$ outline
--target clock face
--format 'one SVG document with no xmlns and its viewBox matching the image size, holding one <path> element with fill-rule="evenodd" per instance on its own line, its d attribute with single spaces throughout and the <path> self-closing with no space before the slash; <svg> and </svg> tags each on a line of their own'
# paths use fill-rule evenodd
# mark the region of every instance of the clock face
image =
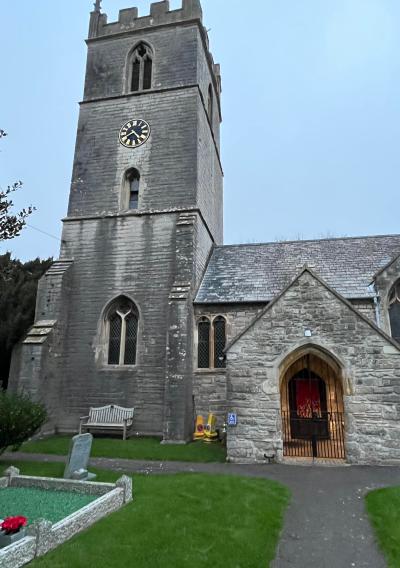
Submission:
<svg viewBox="0 0 400 568">
<path fill-rule="evenodd" d="M 122 145 L 128 148 L 135 148 L 145 143 L 149 137 L 150 133 L 150 127 L 148 123 L 143 120 L 140 119 L 136 120 L 131 120 L 121 127 L 119 134 L 119 140 Z"/>
</svg>

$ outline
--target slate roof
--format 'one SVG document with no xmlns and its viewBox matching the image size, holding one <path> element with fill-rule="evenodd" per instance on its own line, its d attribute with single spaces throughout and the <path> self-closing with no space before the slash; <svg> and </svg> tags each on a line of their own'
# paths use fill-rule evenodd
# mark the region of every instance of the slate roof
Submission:
<svg viewBox="0 0 400 568">
<path fill-rule="evenodd" d="M 327 284 L 347 299 L 366 298 L 374 296 L 369 288 L 375 274 L 400 253 L 400 235 L 386 235 L 382 236 L 341 238 L 256 244 L 216 246 L 213 251 L 196 297 L 195 303 L 269 302 L 291 282 L 306 264 L 323 279 Z"/>
</svg>

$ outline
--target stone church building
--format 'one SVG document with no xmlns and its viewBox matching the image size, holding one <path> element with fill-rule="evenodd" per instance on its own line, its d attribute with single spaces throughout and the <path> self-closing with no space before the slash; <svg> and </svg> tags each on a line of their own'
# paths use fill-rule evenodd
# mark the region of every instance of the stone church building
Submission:
<svg viewBox="0 0 400 568">
<path fill-rule="evenodd" d="M 227 447 L 229 460 L 244 462 L 280 461 L 287 457 L 316 457 L 342 459 L 352 463 L 400 463 L 400 235 L 223 246 L 223 174 L 220 157 L 221 89 L 220 69 L 211 55 L 199 0 L 183 0 L 183 8 L 170 11 L 168 1 L 152 3 L 149 16 L 139 17 L 136 7 L 120 10 L 118 21 L 109 23 L 97 0 L 90 18 L 86 80 L 80 112 L 68 212 L 64 220 L 60 255 L 39 283 L 35 324 L 14 351 L 9 388 L 23 390 L 45 403 L 49 412 L 48 431 L 76 432 L 80 416 L 88 413 L 89 407 L 112 403 L 135 408 L 135 431 L 141 435 L 161 435 L 165 442 L 186 442 L 192 437 L 195 414 L 216 413 L 220 426 L 231 412 L 237 415 L 237 425 L 228 427 Z"/>
</svg>

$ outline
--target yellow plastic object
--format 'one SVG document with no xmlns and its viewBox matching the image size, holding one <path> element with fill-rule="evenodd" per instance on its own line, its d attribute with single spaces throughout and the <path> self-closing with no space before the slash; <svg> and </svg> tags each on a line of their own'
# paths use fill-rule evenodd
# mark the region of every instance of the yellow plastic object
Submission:
<svg viewBox="0 0 400 568">
<path fill-rule="evenodd" d="M 214 414 L 210 413 L 209 414 L 207 419 L 207 423 L 204 430 L 204 435 L 205 441 L 209 442 L 213 441 L 217 441 L 218 437 L 218 434 L 216 430 L 216 417 Z"/>
<path fill-rule="evenodd" d="M 199 415 L 198 414 L 196 418 L 195 431 L 193 435 L 193 439 L 195 440 L 204 438 L 204 420 L 203 416 Z"/>
</svg>

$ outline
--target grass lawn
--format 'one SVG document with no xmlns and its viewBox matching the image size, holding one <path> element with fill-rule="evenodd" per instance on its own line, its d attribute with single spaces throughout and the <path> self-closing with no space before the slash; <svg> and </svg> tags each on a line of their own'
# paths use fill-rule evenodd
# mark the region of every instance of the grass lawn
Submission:
<svg viewBox="0 0 400 568">
<path fill-rule="evenodd" d="M 226 448 L 219 443 L 206 443 L 198 441 L 184 445 L 180 444 L 160 444 L 160 438 L 132 438 L 125 441 L 114 438 L 94 438 L 91 453 L 91 457 L 100 457 L 121 458 L 143 460 L 204 462 L 224 462 L 226 458 Z M 21 451 L 32 453 L 44 453 L 56 455 L 67 455 L 71 438 L 70 436 L 55 436 L 44 439 L 27 442 L 21 447 Z"/>
<path fill-rule="evenodd" d="M 400 568 L 400 487 L 393 487 L 373 491 L 367 494 L 366 499 L 368 513 L 374 529 L 379 544 L 386 557 L 389 568 Z"/>
<path fill-rule="evenodd" d="M 283 515 L 289 500 L 289 491 L 278 483 L 262 479 L 196 474 L 179 474 L 156 476 L 134 475 L 134 501 L 119 511 L 102 520 L 44 557 L 31 563 L 32 568 L 86 568 L 93 565 L 97 568 L 132 566 L 139 568 L 182 568 L 205 565 L 217 568 L 266 568 L 273 558 L 283 521 Z M 55 476 L 62 475 L 64 464 L 20 462 L 15 464 L 25 474 L 35 474 Z M 98 475 L 99 481 L 113 481 L 122 474 L 93 469 Z M 1 463 L 0 470 L 9 465 Z"/>
</svg>

